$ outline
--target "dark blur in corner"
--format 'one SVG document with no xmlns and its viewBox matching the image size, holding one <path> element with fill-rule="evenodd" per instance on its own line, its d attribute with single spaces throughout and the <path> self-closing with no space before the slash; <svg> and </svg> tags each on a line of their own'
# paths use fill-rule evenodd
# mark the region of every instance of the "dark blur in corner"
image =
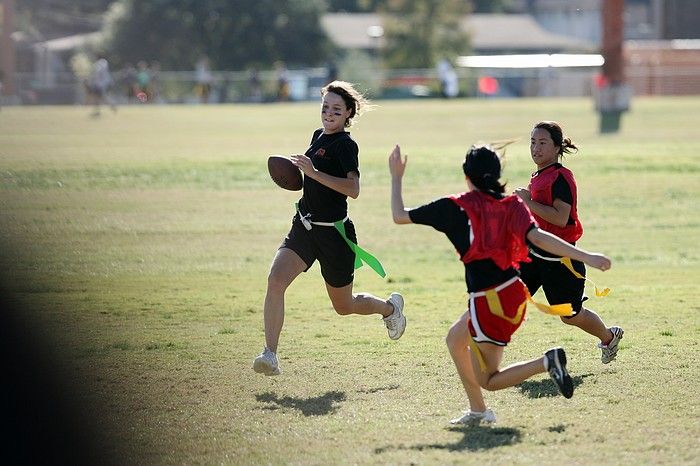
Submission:
<svg viewBox="0 0 700 466">
<path fill-rule="evenodd" d="M 62 465 L 103 465 L 116 464 L 115 458 L 108 458 L 107 453 L 99 448 L 100 433 L 86 428 L 87 408 L 76 401 L 74 381 L 69 381 L 59 376 L 55 366 L 60 354 L 49 354 L 46 345 L 39 341 L 34 330 L 35 326 L 24 317 L 23 309 L 17 307 L 12 295 L 8 293 L 0 275 L 0 356 L 3 363 L 0 387 L 0 408 L 3 434 L 0 441 L 0 450 L 3 454 L 5 464 L 20 465 L 37 465 L 41 464 Z"/>
</svg>

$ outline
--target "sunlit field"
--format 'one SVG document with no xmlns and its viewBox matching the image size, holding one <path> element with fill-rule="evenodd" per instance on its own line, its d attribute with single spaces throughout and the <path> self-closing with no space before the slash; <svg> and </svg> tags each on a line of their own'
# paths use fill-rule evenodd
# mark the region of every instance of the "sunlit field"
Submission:
<svg viewBox="0 0 700 466">
<path fill-rule="evenodd" d="M 635 99 L 617 134 L 600 135 L 592 101 L 585 99 L 379 101 L 376 109 L 362 116 L 351 130 L 360 147 L 361 195 L 349 204 L 360 244 L 380 258 L 389 275 L 384 280 L 365 267 L 356 272 L 355 290 L 386 296 L 395 289 L 405 296 L 408 327 L 400 341 L 389 341 L 380 318 L 335 315 L 316 265 L 293 284 L 286 296 L 287 312 L 279 350 L 283 375 L 268 378 L 251 371 L 252 359 L 263 349 L 262 305 L 270 261 L 288 229 L 299 194 L 277 188 L 266 173 L 267 155 L 302 153 L 319 121 L 318 103 L 206 106 L 129 106 L 91 118 L 88 107 L 2 107 L 0 115 L 0 298 L 13 333 L 3 341 L 12 369 L 2 384 L 28 414 L 26 422 L 12 421 L 19 443 L 37 451 L 61 444 L 68 459 L 117 464 L 692 464 L 700 463 L 699 315 L 700 247 L 700 142 L 696 127 L 700 98 Z M 579 187 L 579 211 L 586 231 L 580 246 L 611 255 L 614 267 L 609 272 L 589 271 L 590 278 L 613 293 L 587 302 L 608 324 L 625 327 L 618 360 L 602 366 L 595 338 L 532 309 L 506 352 L 504 364 L 537 356 L 555 344 L 566 347 L 577 392 L 565 400 L 544 373 L 514 388 L 485 394 L 499 421 L 494 427 L 453 427 L 448 421 L 468 405 L 443 340 L 449 326 L 466 308 L 463 268 L 446 237 L 428 227 L 394 225 L 390 215 L 387 155 L 397 142 L 409 158 L 403 198 L 411 207 L 466 188 L 460 164 L 470 143 L 519 138 L 507 149 L 505 175 L 509 189 L 526 185 L 533 167 L 528 150 L 530 128 L 541 119 L 558 120 L 581 150 L 563 162 L 575 172 Z"/>
</svg>

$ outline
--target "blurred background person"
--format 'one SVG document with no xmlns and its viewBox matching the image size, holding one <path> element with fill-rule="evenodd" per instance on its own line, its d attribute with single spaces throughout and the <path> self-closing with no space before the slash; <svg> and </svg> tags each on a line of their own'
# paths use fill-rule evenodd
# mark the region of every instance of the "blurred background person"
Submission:
<svg viewBox="0 0 700 466">
<path fill-rule="evenodd" d="M 258 103 L 263 101 L 261 80 L 260 79 L 259 73 L 257 68 L 252 68 L 249 74 L 248 85 L 249 101 Z"/>
<path fill-rule="evenodd" d="M 338 68 L 335 62 L 333 61 L 332 61 L 328 63 L 327 67 L 326 84 L 338 80 Z"/>
<path fill-rule="evenodd" d="M 88 92 L 91 98 L 94 108 L 91 116 L 96 117 L 102 113 L 100 107 L 103 102 L 108 103 L 114 112 L 117 110 L 115 102 L 108 94 L 113 82 L 109 69 L 108 61 L 104 57 L 100 57 L 93 65 L 88 82 Z"/>
<path fill-rule="evenodd" d="M 137 71 L 132 63 L 126 63 L 123 69 L 121 70 L 119 80 L 128 103 L 132 103 L 136 100 L 137 86 Z"/>
<path fill-rule="evenodd" d="M 152 92 L 151 87 L 151 74 L 147 62 L 142 60 L 137 63 L 136 84 L 136 96 L 142 103 L 150 100 Z"/>
<path fill-rule="evenodd" d="M 197 62 L 195 66 L 196 90 L 201 103 L 208 103 L 211 92 L 211 88 L 213 79 L 213 76 L 210 70 L 210 65 L 209 58 L 204 54 Z"/>
<path fill-rule="evenodd" d="M 440 85 L 440 93 L 443 98 L 453 98 L 457 96 L 459 92 L 458 78 L 457 74 L 449 60 L 444 58 L 437 63 L 437 73 Z"/>
<path fill-rule="evenodd" d="M 277 61 L 275 64 L 275 68 L 277 76 L 277 101 L 289 101 L 289 92 L 290 94 L 288 71 L 285 63 L 281 61 Z"/>
</svg>

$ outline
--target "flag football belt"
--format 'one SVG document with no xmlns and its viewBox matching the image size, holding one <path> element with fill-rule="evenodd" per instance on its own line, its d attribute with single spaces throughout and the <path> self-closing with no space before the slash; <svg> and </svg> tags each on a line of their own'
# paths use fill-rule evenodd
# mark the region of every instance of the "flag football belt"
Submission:
<svg viewBox="0 0 700 466">
<path fill-rule="evenodd" d="M 573 315 L 573 309 L 570 303 L 552 305 L 548 305 L 534 301 L 526 287 L 526 299 L 519 305 L 515 316 L 511 317 L 506 316 L 497 293 L 519 280 L 519 276 L 515 276 L 494 288 L 477 292 L 469 293 L 470 299 L 485 296 L 489 311 L 494 315 L 507 321 L 514 326 L 520 321 L 528 303 L 533 305 L 542 312 L 547 314 L 566 317 Z M 482 372 L 486 372 L 486 365 L 482 353 L 470 333 L 469 344 L 479 363 Z"/>
<path fill-rule="evenodd" d="M 301 222 L 308 231 L 312 230 L 313 225 L 328 227 L 334 227 L 340 234 L 350 248 L 355 254 L 354 268 L 359 269 L 365 263 L 371 268 L 380 276 L 384 278 L 386 273 L 381 263 L 370 253 L 349 239 L 346 234 L 344 223 L 348 220 L 349 216 L 347 215 L 342 219 L 335 222 L 318 222 L 310 220 L 311 214 L 302 215 L 299 209 L 298 203 L 294 203 Z"/>
<path fill-rule="evenodd" d="M 596 297 L 602 297 L 606 296 L 610 293 L 611 289 L 606 287 L 601 290 L 597 287 L 593 281 L 585 277 L 575 270 L 571 261 L 571 258 L 567 257 L 549 257 L 543 256 L 537 253 L 530 249 L 530 254 L 538 258 L 546 261 L 555 262 L 560 262 L 577 278 L 589 281 L 594 287 Z"/>
</svg>

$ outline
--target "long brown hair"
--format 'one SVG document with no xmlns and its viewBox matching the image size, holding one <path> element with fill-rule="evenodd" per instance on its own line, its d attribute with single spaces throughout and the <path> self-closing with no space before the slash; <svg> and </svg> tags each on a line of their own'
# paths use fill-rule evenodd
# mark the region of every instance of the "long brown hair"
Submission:
<svg viewBox="0 0 700 466">
<path fill-rule="evenodd" d="M 351 110 L 350 116 L 346 120 L 344 125 L 346 128 L 351 126 L 353 123 L 352 118 L 372 109 L 373 107 L 369 99 L 364 96 L 363 94 L 356 90 L 352 84 L 344 81 L 335 80 L 328 84 L 321 89 L 321 95 L 322 97 L 329 93 L 334 93 L 340 96 L 345 103 L 346 107 Z"/>
</svg>

